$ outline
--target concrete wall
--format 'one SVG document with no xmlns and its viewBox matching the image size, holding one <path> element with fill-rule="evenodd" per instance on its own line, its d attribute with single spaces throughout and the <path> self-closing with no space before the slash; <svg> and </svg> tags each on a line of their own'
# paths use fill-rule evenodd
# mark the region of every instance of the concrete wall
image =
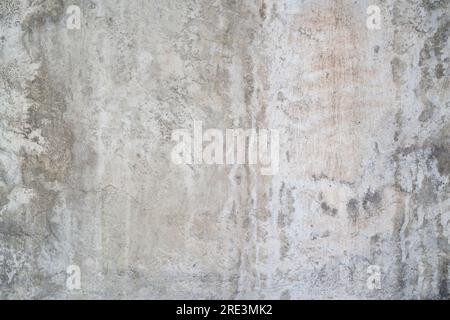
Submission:
<svg viewBox="0 0 450 320">
<path fill-rule="evenodd" d="M 283 299 L 316 298 L 449 299 L 450 225 L 450 75 L 449 68 L 450 2 L 446 0 L 166 0 L 162 1 L 90 0 L 0 0 L 0 298 L 54 298 L 252 298 Z M 280 130 L 280 167 L 276 175 L 261 175 L 257 165 L 176 165 L 170 159 L 172 130 L 192 127 L 194 120 L 202 121 L 205 128 L 271 128 Z M 381 29 L 367 28 L 368 5 L 381 7 Z M 81 8 L 81 29 L 68 29 L 72 15 L 65 10 L 72 4 Z M 71 286 L 72 273 L 65 273 L 70 265 L 80 266 L 81 289 Z"/>
</svg>

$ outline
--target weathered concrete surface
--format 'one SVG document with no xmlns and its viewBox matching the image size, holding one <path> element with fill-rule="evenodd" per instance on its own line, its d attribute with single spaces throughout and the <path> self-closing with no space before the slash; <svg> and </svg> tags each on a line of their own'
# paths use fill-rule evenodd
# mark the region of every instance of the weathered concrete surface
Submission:
<svg viewBox="0 0 450 320">
<path fill-rule="evenodd" d="M 0 298 L 275 298 L 449 299 L 450 223 L 450 75 L 449 68 L 450 2 L 446 0 L 371 1 L 325 0 L 200 0 L 194 1 L 0 0 Z M 282 131 L 279 174 L 265 177 L 251 166 L 180 166 L 170 162 L 171 130 L 190 127 L 195 119 L 210 128 L 276 128 Z M 380 6 L 382 18 L 381 30 L 366 29 L 366 8 L 372 4 Z M 66 29 L 66 8 L 73 3 L 81 8 L 81 30 Z M 81 290 L 67 290 L 66 267 L 77 264 L 81 270 Z M 372 290 L 366 285 L 371 264 L 381 267 L 381 288 Z"/>
</svg>

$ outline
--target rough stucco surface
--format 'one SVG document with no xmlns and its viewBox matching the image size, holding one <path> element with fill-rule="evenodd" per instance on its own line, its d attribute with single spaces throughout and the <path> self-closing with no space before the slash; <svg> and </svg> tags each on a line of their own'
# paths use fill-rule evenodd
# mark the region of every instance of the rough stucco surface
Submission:
<svg viewBox="0 0 450 320">
<path fill-rule="evenodd" d="M 444 0 L 365 1 L 333 0 L 172 0 L 166 1 L 0 0 L 0 298 L 24 298 L 164 298 L 291 299 L 316 298 L 449 299 L 450 252 L 450 71 L 450 1 Z M 265 177 L 252 165 L 175 165 L 170 159 L 172 130 L 191 127 L 193 120 L 200 120 L 208 128 L 277 128 L 281 131 L 279 173 Z M 381 8 L 381 30 L 368 30 L 366 8 L 373 3 Z M 73 4 L 81 8 L 81 29 L 66 29 L 66 8 Z M 68 290 L 66 267 L 77 264 L 81 271 L 81 290 Z M 368 267 L 374 265 L 381 267 L 381 287 L 372 291 L 367 287 Z"/>
</svg>

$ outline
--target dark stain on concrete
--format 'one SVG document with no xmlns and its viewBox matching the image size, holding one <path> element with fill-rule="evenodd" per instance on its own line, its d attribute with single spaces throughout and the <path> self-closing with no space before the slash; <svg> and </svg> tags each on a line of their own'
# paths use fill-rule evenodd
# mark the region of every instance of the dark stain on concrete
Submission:
<svg viewBox="0 0 450 320">
<path fill-rule="evenodd" d="M 415 91 L 416 95 L 423 105 L 423 110 L 419 118 L 420 121 L 425 122 L 431 119 L 437 107 L 429 98 L 428 93 L 431 89 L 439 85 L 438 81 L 442 81 L 442 79 L 445 75 L 445 70 L 448 69 L 448 61 L 442 58 L 447 44 L 450 33 L 450 21 L 447 20 L 438 27 L 433 35 L 426 40 L 423 47 L 420 52 L 419 65 L 421 68 L 421 76 L 419 84 Z"/>
<path fill-rule="evenodd" d="M 353 198 L 347 202 L 347 203 L 346 207 L 349 219 L 353 222 L 355 223 L 357 221 L 359 214 L 359 202 L 357 199 Z"/>
<path fill-rule="evenodd" d="M 321 208 L 325 214 L 333 217 L 337 215 L 338 211 L 336 208 L 333 208 L 328 205 L 324 200 L 321 204 Z"/>
<path fill-rule="evenodd" d="M 260 18 L 264 21 L 266 18 L 266 5 L 264 1 L 263 1 L 259 10 Z"/>
<path fill-rule="evenodd" d="M 381 205 L 382 197 L 379 191 L 375 191 L 371 192 L 370 187 L 365 194 L 362 201 L 362 205 L 364 210 L 370 212 L 370 215 L 375 212 L 372 211 L 380 209 Z"/>
<path fill-rule="evenodd" d="M 450 147 L 449 140 L 442 140 L 438 143 L 434 145 L 433 144 L 431 155 L 436 161 L 437 163 L 437 168 L 439 172 L 440 175 L 445 176 L 450 176 Z"/>
<path fill-rule="evenodd" d="M 399 85 L 403 83 L 402 79 L 404 72 L 405 72 L 407 67 L 406 63 L 402 61 L 399 57 L 396 57 L 392 59 L 391 63 L 392 75 L 394 83 L 395 83 Z"/>
</svg>

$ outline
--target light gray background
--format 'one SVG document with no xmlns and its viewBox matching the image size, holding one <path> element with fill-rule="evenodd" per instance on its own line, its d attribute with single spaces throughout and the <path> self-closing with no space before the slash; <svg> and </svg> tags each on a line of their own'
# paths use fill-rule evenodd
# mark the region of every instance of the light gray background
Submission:
<svg viewBox="0 0 450 320">
<path fill-rule="evenodd" d="M 228 298 L 278 298 L 449 299 L 450 222 L 450 81 L 449 64 L 450 2 L 446 0 L 357 1 L 343 0 L 220 0 L 176 1 L 0 0 L 0 298 L 58 298 Z M 193 120 L 203 121 L 205 128 L 278 128 L 281 133 L 279 174 L 263 177 L 255 166 L 179 166 L 170 162 L 171 130 L 191 127 Z M 373 3 L 381 7 L 381 30 L 366 29 L 366 8 Z M 66 29 L 66 8 L 73 4 L 81 7 L 81 30 Z M 66 289 L 66 267 L 73 264 L 81 268 L 81 290 Z M 371 291 L 367 285 L 369 265 L 381 267 L 381 289 Z"/>
</svg>

